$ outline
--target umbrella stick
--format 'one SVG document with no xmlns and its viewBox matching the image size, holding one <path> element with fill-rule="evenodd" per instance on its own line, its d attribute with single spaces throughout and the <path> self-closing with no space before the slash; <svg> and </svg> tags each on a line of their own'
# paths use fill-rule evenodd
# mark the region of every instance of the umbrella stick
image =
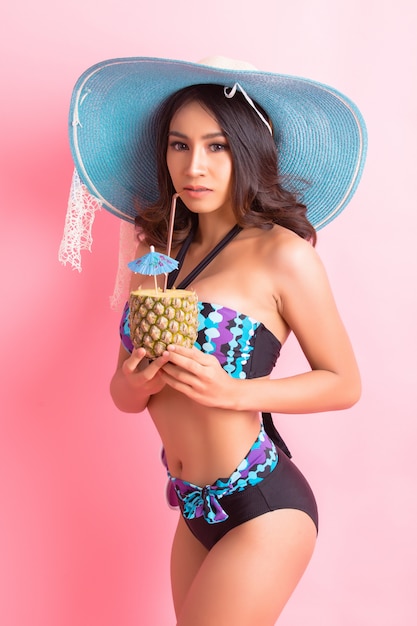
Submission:
<svg viewBox="0 0 417 626">
<path fill-rule="evenodd" d="M 167 247 L 166 252 L 167 256 L 170 256 L 171 252 L 173 233 L 177 198 L 181 194 L 175 193 L 172 198 L 170 213 L 170 217 L 168 231 L 167 243 Z M 165 292 L 167 288 L 168 277 L 168 273 L 165 274 L 163 291 Z"/>
</svg>

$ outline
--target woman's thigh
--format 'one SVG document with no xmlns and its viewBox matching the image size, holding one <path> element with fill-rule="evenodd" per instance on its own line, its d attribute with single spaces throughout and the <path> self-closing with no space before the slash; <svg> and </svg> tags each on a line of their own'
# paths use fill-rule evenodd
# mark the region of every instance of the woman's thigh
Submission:
<svg viewBox="0 0 417 626">
<path fill-rule="evenodd" d="M 189 569 L 189 588 L 182 601 L 179 609 L 177 626 L 229 626 L 234 623 L 243 626 L 273 626 L 303 574 L 312 555 L 316 539 L 316 528 L 310 517 L 302 511 L 291 509 L 282 509 L 261 515 L 229 531 L 206 555 L 199 559 L 197 553 L 192 555 L 193 563 Z"/>
<path fill-rule="evenodd" d="M 188 528 L 182 516 L 180 515 L 176 531 L 173 542 L 171 554 L 171 583 L 174 606 L 177 617 L 178 616 L 193 581 L 201 565 L 208 553 L 207 549 L 194 536 Z"/>
</svg>

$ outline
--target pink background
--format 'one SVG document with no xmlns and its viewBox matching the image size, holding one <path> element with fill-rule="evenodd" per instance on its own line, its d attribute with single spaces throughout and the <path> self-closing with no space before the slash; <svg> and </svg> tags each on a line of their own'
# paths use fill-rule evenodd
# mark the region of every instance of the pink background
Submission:
<svg viewBox="0 0 417 626">
<path fill-rule="evenodd" d="M 208 3 L 160 0 L 146 4 L 131 0 L 73 0 L 66 4 L 50 0 L 8 4 L 2 12 L 1 135 L 1 270 L 0 573 L 0 623 L 4 626 L 163 626 L 174 623 L 169 587 L 168 554 L 176 516 L 163 503 L 164 472 L 159 462 L 159 441 L 147 415 L 123 415 L 113 407 L 107 389 L 118 351 L 118 314 L 109 309 L 117 258 L 118 220 L 103 211 L 96 217 L 93 254 L 84 253 L 82 274 L 60 266 L 57 258 L 72 171 L 67 135 L 67 111 L 73 84 L 84 69 L 101 59 L 120 56 L 156 56 L 197 60 L 213 53 L 249 60 L 262 69 L 311 77 L 334 85 L 358 103 L 367 121 L 370 139 L 369 157 L 362 183 L 346 213 L 320 233 L 318 249 L 327 266 L 341 312 L 354 343 L 363 377 L 362 401 L 350 411 L 309 416 L 282 416 L 277 421 L 299 464 L 315 489 L 321 512 L 321 532 L 313 562 L 281 618 L 281 626 L 386 626 L 415 624 L 416 536 L 416 234 L 416 24 L 413 0 L 291 1 L 212 0 Z M 284 375 L 305 364 L 294 341 L 285 348 L 276 375 Z"/>
</svg>

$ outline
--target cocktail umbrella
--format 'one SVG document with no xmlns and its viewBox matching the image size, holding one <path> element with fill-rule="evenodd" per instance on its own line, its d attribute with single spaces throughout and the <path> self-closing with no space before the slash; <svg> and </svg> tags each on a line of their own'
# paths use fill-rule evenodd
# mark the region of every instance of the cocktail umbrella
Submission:
<svg viewBox="0 0 417 626">
<path fill-rule="evenodd" d="M 128 266 L 133 272 L 145 275 L 154 276 L 155 286 L 157 292 L 158 288 L 156 276 L 162 274 L 166 274 L 178 268 L 178 261 L 177 261 L 169 256 L 155 251 L 154 246 L 150 246 L 150 252 L 147 254 L 129 263 Z"/>
</svg>

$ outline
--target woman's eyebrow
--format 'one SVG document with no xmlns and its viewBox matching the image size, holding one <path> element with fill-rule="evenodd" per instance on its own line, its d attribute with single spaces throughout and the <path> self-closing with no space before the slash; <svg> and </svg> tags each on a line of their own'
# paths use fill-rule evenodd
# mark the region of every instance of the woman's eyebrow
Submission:
<svg viewBox="0 0 417 626">
<path fill-rule="evenodd" d="M 202 139 L 210 139 L 218 137 L 225 137 L 225 134 L 221 131 L 216 131 L 216 132 L 205 134 L 207 135 L 202 136 Z M 182 133 L 178 131 L 172 130 L 174 131 L 169 131 L 168 136 L 174 136 L 183 139 L 188 139 L 187 135 Z"/>
</svg>

